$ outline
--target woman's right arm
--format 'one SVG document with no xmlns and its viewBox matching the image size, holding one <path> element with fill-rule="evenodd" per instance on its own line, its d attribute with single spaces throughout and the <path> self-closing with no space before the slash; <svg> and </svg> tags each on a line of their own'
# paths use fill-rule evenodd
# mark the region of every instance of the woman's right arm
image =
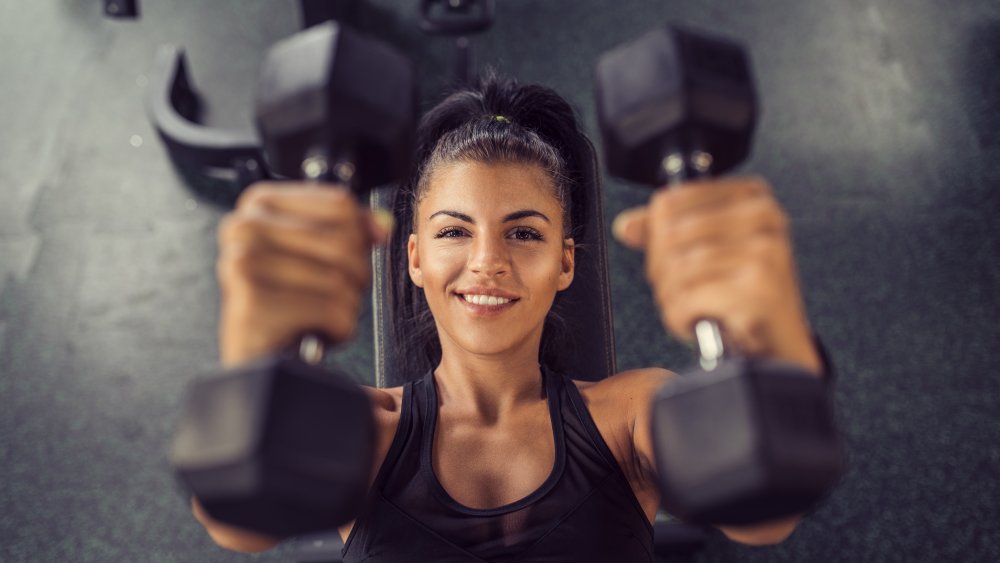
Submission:
<svg viewBox="0 0 1000 563">
<path fill-rule="evenodd" d="M 319 333 L 332 343 L 344 342 L 353 336 L 362 304 L 363 293 L 367 291 L 371 278 L 371 247 L 388 241 L 388 228 L 379 225 L 367 209 L 360 206 L 348 190 L 339 186 L 284 182 L 254 184 L 243 193 L 234 210 L 224 217 L 218 231 L 219 254 L 217 270 L 221 293 L 221 310 L 219 331 L 221 363 L 228 368 L 290 348 L 305 332 Z M 259 552 L 270 548 L 282 540 L 231 526 L 213 519 L 196 499 L 192 498 L 192 512 L 215 542 L 223 548 L 244 552 Z"/>
<path fill-rule="evenodd" d="M 260 534 L 247 530 L 233 527 L 213 519 L 207 514 L 197 498 L 192 497 L 192 512 L 197 520 L 204 526 L 208 534 L 215 543 L 225 549 L 247 553 L 255 553 L 267 550 L 278 544 L 282 540 L 273 537 Z"/>
<path fill-rule="evenodd" d="M 371 282 L 371 251 L 373 244 L 383 244 L 388 238 L 388 229 L 377 224 L 369 209 L 360 206 L 351 192 L 341 186 L 283 182 L 254 184 L 244 192 L 233 211 L 225 216 L 219 228 L 219 253 L 217 271 L 222 297 L 219 333 L 221 359 L 224 366 L 237 365 L 291 347 L 307 330 L 320 333 L 333 343 L 345 342 L 352 337 L 359 317 L 363 296 Z"/>
</svg>

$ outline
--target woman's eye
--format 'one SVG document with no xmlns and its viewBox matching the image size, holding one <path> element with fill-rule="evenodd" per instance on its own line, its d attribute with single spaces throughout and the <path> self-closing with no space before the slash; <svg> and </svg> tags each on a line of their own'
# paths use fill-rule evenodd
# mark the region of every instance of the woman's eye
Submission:
<svg viewBox="0 0 1000 563">
<path fill-rule="evenodd" d="M 541 241 L 543 238 L 541 234 L 534 229 L 524 227 L 516 229 L 513 233 L 513 236 L 518 240 L 526 241 L 533 240 Z"/>
<path fill-rule="evenodd" d="M 443 229 L 436 234 L 435 238 L 456 238 L 460 236 L 464 235 L 464 231 L 458 228 L 452 227 Z"/>
<path fill-rule="evenodd" d="M 539 241 L 544 240 L 542 236 L 537 230 L 526 227 L 520 227 L 511 232 L 509 236 L 519 241 Z M 453 227 L 448 227 L 438 232 L 434 238 L 456 238 L 468 236 L 464 229 Z"/>
</svg>

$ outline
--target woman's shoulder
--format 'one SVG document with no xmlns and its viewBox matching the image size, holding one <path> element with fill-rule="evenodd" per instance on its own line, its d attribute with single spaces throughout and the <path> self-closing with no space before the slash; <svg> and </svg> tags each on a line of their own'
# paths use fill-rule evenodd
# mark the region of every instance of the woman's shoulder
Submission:
<svg viewBox="0 0 1000 563">
<path fill-rule="evenodd" d="M 648 419 L 652 397 L 661 386 L 677 375 L 663 368 L 641 368 L 624 371 L 598 381 L 573 381 L 583 397 L 590 415 L 599 433 L 624 474 L 647 517 L 652 520 L 659 502 L 659 496 L 650 474 L 638 453 L 636 438 L 642 436 L 642 429 L 648 426 L 639 422 Z"/>
<path fill-rule="evenodd" d="M 631 369 L 620 372 L 601 380 L 593 381 L 572 380 L 589 406 L 598 404 L 616 406 L 633 406 L 638 403 L 648 403 L 654 393 L 666 382 L 677 375 L 669 370 L 657 367 Z"/>
<path fill-rule="evenodd" d="M 653 395 L 666 382 L 677 375 L 663 368 L 639 368 L 621 372 L 599 381 L 583 381 L 573 380 L 583 399 L 592 418 L 603 434 L 617 434 L 622 431 L 631 436 L 634 422 L 647 416 Z"/>
<path fill-rule="evenodd" d="M 402 386 L 387 388 L 380 388 L 364 385 L 360 386 L 371 402 L 376 415 L 378 417 L 386 416 L 398 418 L 402 405 L 404 393 L 404 387 Z"/>
</svg>

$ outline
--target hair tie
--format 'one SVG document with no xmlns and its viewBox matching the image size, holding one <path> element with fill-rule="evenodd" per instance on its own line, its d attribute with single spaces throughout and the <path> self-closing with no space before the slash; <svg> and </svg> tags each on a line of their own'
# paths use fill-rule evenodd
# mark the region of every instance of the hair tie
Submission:
<svg viewBox="0 0 1000 563">
<path fill-rule="evenodd" d="M 492 116 L 493 120 L 510 124 L 512 121 L 507 117 L 503 115 L 496 115 Z"/>
</svg>

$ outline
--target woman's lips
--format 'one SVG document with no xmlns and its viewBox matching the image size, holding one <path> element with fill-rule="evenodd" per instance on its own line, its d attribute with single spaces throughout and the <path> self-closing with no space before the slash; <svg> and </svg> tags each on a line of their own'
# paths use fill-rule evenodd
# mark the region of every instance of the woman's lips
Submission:
<svg viewBox="0 0 1000 563">
<path fill-rule="evenodd" d="M 487 317 L 499 315 L 508 310 L 519 301 L 514 299 L 505 304 L 491 305 L 481 305 L 469 302 L 460 294 L 454 294 L 460 303 L 471 313 L 476 316 Z"/>
</svg>

